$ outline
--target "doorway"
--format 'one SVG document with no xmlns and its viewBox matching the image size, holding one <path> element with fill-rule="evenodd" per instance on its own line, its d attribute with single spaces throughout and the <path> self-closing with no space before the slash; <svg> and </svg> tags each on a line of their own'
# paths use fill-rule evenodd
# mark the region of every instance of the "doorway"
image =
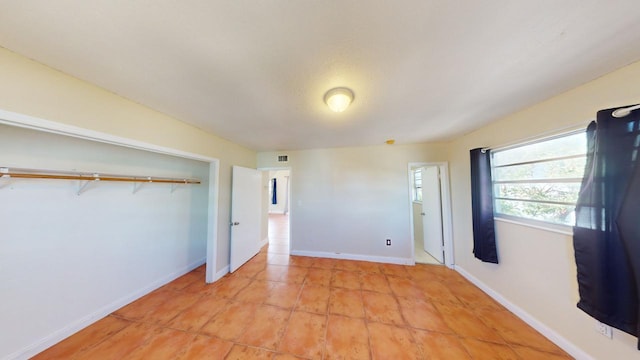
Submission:
<svg viewBox="0 0 640 360">
<path fill-rule="evenodd" d="M 265 213 L 266 227 L 266 237 L 262 251 L 267 252 L 267 258 L 269 263 L 274 264 L 288 264 L 288 259 L 290 252 L 290 239 L 289 235 L 290 231 L 290 169 L 273 169 L 263 170 L 263 180 L 266 186 L 265 194 L 266 198 L 264 202 L 263 209 Z"/>
<path fill-rule="evenodd" d="M 413 247 L 412 252 L 415 263 L 432 264 L 444 264 L 453 267 L 453 251 L 451 231 L 450 202 L 448 182 L 448 163 L 413 163 L 409 165 L 410 207 Z"/>
</svg>

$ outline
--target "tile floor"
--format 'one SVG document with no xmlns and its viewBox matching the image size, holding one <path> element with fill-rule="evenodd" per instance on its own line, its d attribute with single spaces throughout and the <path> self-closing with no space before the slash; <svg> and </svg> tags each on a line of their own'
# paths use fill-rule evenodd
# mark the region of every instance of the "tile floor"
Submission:
<svg viewBox="0 0 640 360">
<path fill-rule="evenodd" d="M 356 261 L 290 256 L 282 251 L 288 247 L 285 236 L 278 237 L 277 228 L 269 233 L 273 240 L 257 255 L 237 271 L 224 277 L 214 284 L 204 284 L 204 265 L 124 307 L 36 356 L 35 359 L 385 359 L 570 359 L 568 355 L 452 270 L 436 265 L 405 266 Z"/>
<path fill-rule="evenodd" d="M 428 264 L 441 265 L 441 263 L 430 254 L 424 250 L 424 245 L 418 241 L 414 241 L 414 258 L 416 263 L 424 264 Z"/>
</svg>

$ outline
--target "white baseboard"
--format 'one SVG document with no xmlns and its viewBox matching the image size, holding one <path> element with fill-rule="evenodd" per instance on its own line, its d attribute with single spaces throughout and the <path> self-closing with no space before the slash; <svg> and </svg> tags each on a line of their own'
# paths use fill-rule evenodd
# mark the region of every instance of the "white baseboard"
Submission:
<svg viewBox="0 0 640 360">
<path fill-rule="evenodd" d="M 400 258 L 392 257 L 374 256 L 354 254 L 338 253 L 325 252 L 305 251 L 291 250 L 291 255 L 299 256 L 316 257 L 337 259 L 367 261 L 374 262 L 395 264 L 406 265 L 415 265 L 414 259 L 410 258 Z"/>
<path fill-rule="evenodd" d="M 115 311 L 128 304 L 138 299 L 156 289 L 174 280 L 183 275 L 204 264 L 207 259 L 203 258 L 192 263 L 134 292 L 118 299 L 115 301 L 79 319 L 43 338 L 31 345 L 6 356 L 3 360 L 27 359 L 45 350 Z"/>
<path fill-rule="evenodd" d="M 268 237 L 264 239 L 260 242 L 259 247 L 260 248 L 261 248 L 266 245 L 267 245 L 269 241 Z"/>
<path fill-rule="evenodd" d="M 217 272 L 216 271 L 214 282 L 218 280 L 230 272 L 230 265 L 227 265 L 222 269 Z"/>
<path fill-rule="evenodd" d="M 518 306 L 509 301 L 500 294 L 459 266 L 455 266 L 454 269 L 471 282 L 506 308 L 561 348 L 576 359 L 585 360 L 593 360 L 595 359 L 571 342 L 553 330 L 533 316 Z"/>
</svg>

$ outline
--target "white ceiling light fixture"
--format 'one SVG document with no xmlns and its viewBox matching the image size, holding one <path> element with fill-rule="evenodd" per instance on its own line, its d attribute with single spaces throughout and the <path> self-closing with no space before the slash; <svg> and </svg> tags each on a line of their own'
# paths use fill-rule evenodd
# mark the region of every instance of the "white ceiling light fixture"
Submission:
<svg viewBox="0 0 640 360">
<path fill-rule="evenodd" d="M 348 88 L 344 87 L 339 87 L 328 90 L 325 94 L 324 100 L 327 105 L 332 111 L 337 112 L 341 112 L 345 111 L 352 102 L 354 98 L 354 94 L 352 90 Z"/>
</svg>

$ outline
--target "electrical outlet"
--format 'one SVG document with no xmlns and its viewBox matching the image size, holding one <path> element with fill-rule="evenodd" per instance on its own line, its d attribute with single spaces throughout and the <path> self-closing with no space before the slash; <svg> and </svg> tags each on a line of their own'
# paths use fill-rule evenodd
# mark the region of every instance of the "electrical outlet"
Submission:
<svg viewBox="0 0 640 360">
<path fill-rule="evenodd" d="M 612 339 L 612 328 L 608 325 L 605 324 L 598 321 L 597 321 L 595 326 L 595 330 L 599 333 L 606 337 L 610 339 Z"/>
<path fill-rule="evenodd" d="M 391 246 L 391 239 L 386 239 L 386 244 L 387 246 Z"/>
</svg>

